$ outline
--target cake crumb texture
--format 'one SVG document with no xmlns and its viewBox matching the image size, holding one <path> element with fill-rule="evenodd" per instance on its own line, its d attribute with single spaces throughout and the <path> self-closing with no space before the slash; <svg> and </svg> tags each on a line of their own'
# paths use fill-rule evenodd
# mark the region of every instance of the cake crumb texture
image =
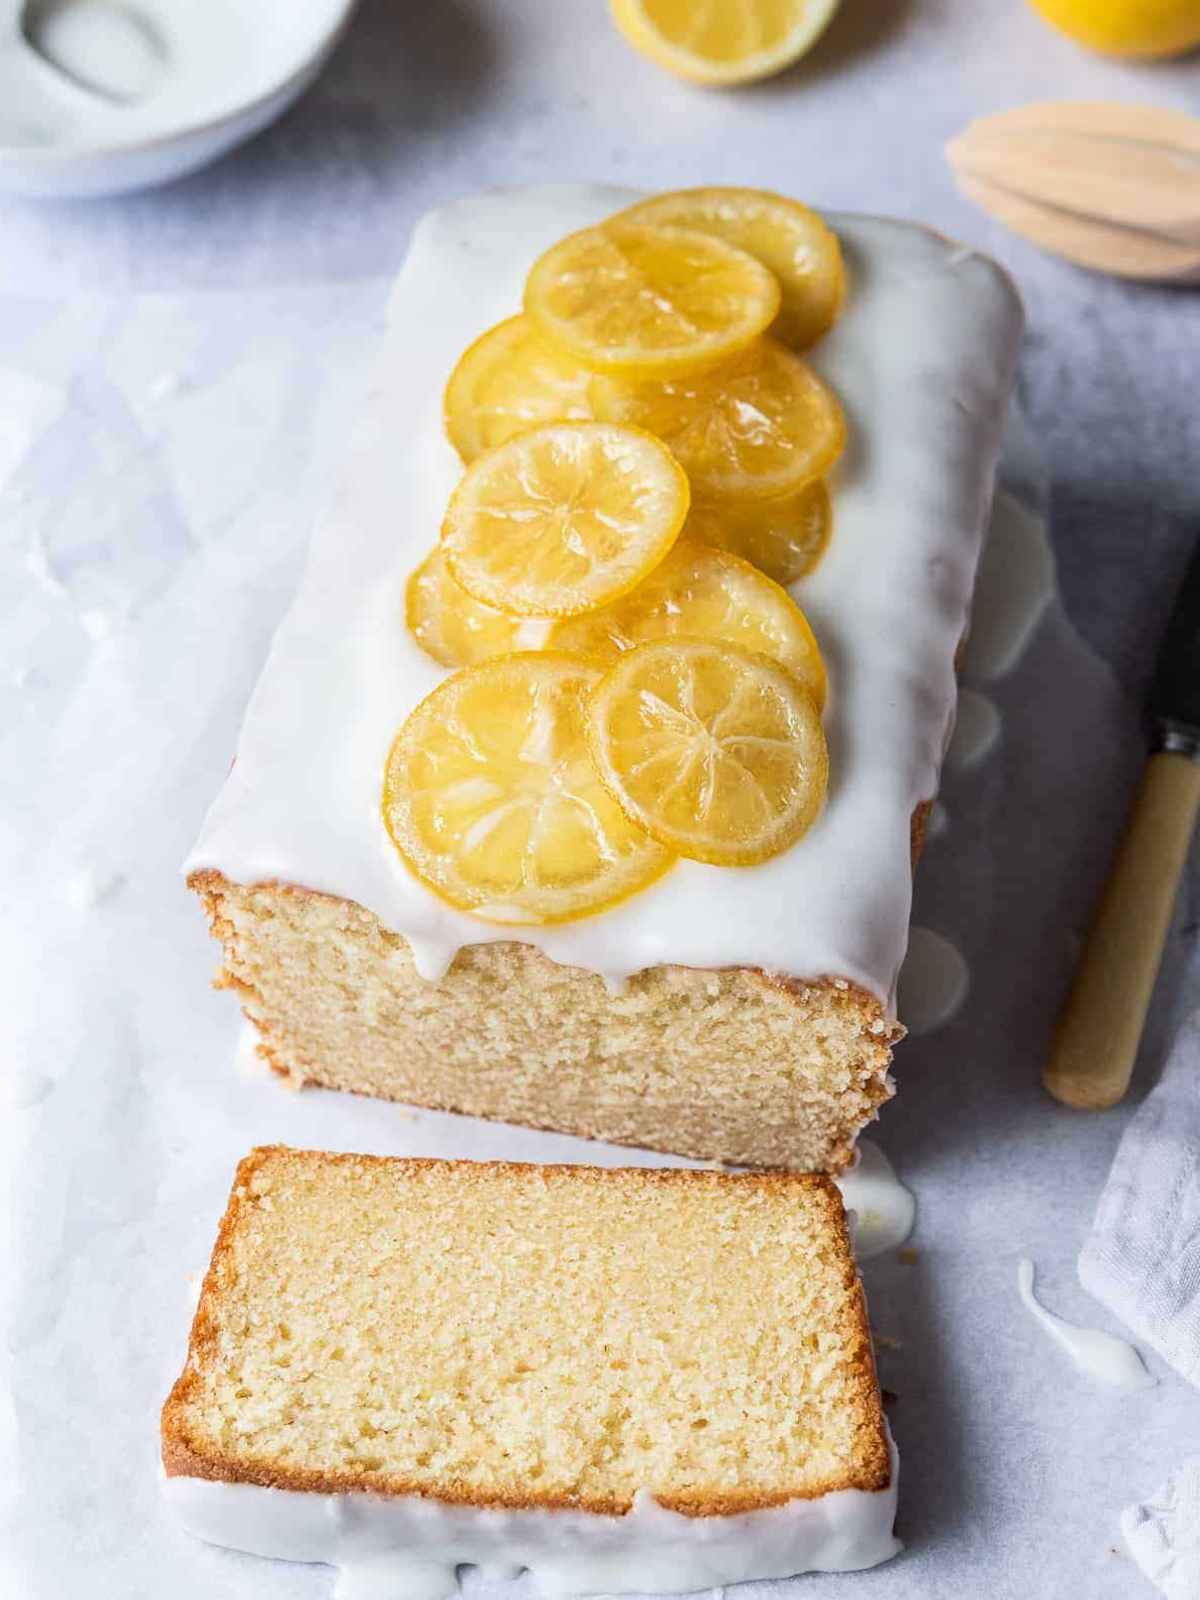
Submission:
<svg viewBox="0 0 1200 1600">
<path fill-rule="evenodd" d="M 361 1490 L 499 1507 L 565 1507 L 623 1515 L 641 1488 L 669 1508 L 695 1516 L 747 1511 L 845 1488 L 878 1490 L 889 1486 L 888 1450 L 864 1307 L 837 1188 L 820 1175 L 487 1164 L 324 1154 L 267 1146 L 241 1162 L 194 1320 L 186 1365 L 162 1412 L 163 1457 L 166 1473 L 327 1493 Z"/>
<path fill-rule="evenodd" d="M 747 968 L 709 970 L 660 965 L 633 976 L 620 994 L 611 994 L 598 974 L 552 962 L 534 946 L 512 941 L 464 946 L 442 979 L 428 982 L 417 973 L 407 942 L 356 903 L 281 884 L 240 885 L 206 870 L 188 879 L 202 896 L 226 960 L 219 984 L 236 989 L 272 1066 L 292 1080 L 732 1164 L 838 1172 L 851 1160 L 855 1137 L 891 1093 L 891 1046 L 901 1034 L 875 998 L 843 979 L 791 980 Z"/>
</svg>

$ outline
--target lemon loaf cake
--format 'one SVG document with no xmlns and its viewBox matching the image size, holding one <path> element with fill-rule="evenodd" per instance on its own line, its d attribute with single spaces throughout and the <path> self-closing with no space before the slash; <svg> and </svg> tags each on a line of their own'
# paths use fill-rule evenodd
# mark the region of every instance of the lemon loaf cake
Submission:
<svg viewBox="0 0 1200 1600">
<path fill-rule="evenodd" d="M 989 261 L 918 226 L 839 214 L 823 222 L 793 203 L 747 191 L 706 191 L 645 203 L 620 190 L 558 186 L 486 195 L 452 205 L 420 224 L 392 299 L 383 352 L 340 484 L 246 715 L 235 763 L 185 867 L 225 953 L 220 983 L 236 990 L 271 1065 L 288 1079 L 731 1163 L 840 1171 L 891 1088 L 895 979 L 906 947 L 913 858 L 955 710 L 954 655 L 964 632 L 1022 319 L 1008 279 Z M 834 323 L 802 357 L 782 341 L 809 292 L 811 331 Z"/>
<path fill-rule="evenodd" d="M 863 1298 L 836 1187 L 820 1175 L 487 1164 L 338 1155 L 265 1147 L 241 1162 L 198 1305 L 185 1366 L 161 1415 L 166 1496 L 187 1529 L 204 1539 L 260 1555 L 338 1565 L 341 1596 L 391 1594 L 426 1600 L 453 1592 L 459 1562 L 507 1576 L 527 1567 L 549 1594 L 690 1590 L 752 1578 L 870 1567 L 895 1553 L 896 1460 L 880 1404 Z"/>
</svg>

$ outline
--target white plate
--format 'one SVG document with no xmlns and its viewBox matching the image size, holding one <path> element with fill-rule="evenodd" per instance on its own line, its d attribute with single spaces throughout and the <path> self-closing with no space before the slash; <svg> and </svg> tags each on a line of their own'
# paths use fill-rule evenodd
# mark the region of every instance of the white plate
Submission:
<svg viewBox="0 0 1200 1600">
<path fill-rule="evenodd" d="M 94 92 L 40 57 L 3 22 L 7 6 L 0 0 L 0 188 L 16 194 L 47 197 L 102 196 L 162 184 L 211 162 L 276 119 L 315 79 L 349 22 L 358 0 L 43 0 L 42 48 L 70 65 L 78 76 L 106 83 L 112 92 Z"/>
</svg>

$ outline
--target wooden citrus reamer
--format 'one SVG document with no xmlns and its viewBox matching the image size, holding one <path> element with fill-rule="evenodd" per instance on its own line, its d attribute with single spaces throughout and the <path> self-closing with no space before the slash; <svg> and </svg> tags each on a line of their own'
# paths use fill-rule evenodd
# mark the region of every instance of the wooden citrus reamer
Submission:
<svg viewBox="0 0 1200 1600">
<path fill-rule="evenodd" d="M 1127 1090 L 1167 935 L 1178 882 L 1183 871 L 1200 806 L 1200 547 L 1196 548 L 1163 642 L 1149 700 L 1154 735 L 1151 753 L 1069 994 L 1043 1078 L 1047 1090 L 1065 1104 L 1082 1109 L 1104 1109 L 1117 1103 Z"/>
<path fill-rule="evenodd" d="M 1200 282 L 1200 119 L 1176 109 L 1112 102 L 1052 102 L 1034 104 L 978 118 L 947 146 L 947 156 L 963 192 L 1001 222 L 1045 250 L 1090 269 L 1136 280 Z"/>
</svg>

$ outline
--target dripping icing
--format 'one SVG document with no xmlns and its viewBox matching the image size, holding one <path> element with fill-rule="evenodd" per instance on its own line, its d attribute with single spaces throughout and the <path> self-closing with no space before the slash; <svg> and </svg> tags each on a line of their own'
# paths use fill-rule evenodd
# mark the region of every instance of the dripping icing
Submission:
<svg viewBox="0 0 1200 1600">
<path fill-rule="evenodd" d="M 868 1260 L 900 1246 L 908 1239 L 914 1226 L 916 1209 L 915 1197 L 901 1182 L 884 1152 L 871 1141 L 859 1140 L 853 1165 L 835 1179 L 847 1210 L 853 1216 L 852 1231 L 856 1258 L 860 1261 Z"/>
<path fill-rule="evenodd" d="M 911 1034 L 920 1035 L 932 1032 L 952 1019 L 961 1007 L 969 988 L 969 968 L 960 951 L 945 937 L 928 928 L 913 926 L 910 931 L 908 949 L 900 974 L 898 988 L 898 1009 L 900 1017 Z"/>
<path fill-rule="evenodd" d="M 1034 1295 L 1035 1269 L 1032 1260 L 1024 1257 L 1018 1261 L 1017 1272 L 1018 1291 L 1022 1302 L 1055 1343 L 1067 1352 L 1080 1370 L 1112 1387 L 1132 1391 L 1154 1387 L 1157 1381 L 1147 1369 L 1138 1350 L 1126 1341 L 1102 1331 L 1072 1324 L 1045 1309 Z"/>
</svg>

